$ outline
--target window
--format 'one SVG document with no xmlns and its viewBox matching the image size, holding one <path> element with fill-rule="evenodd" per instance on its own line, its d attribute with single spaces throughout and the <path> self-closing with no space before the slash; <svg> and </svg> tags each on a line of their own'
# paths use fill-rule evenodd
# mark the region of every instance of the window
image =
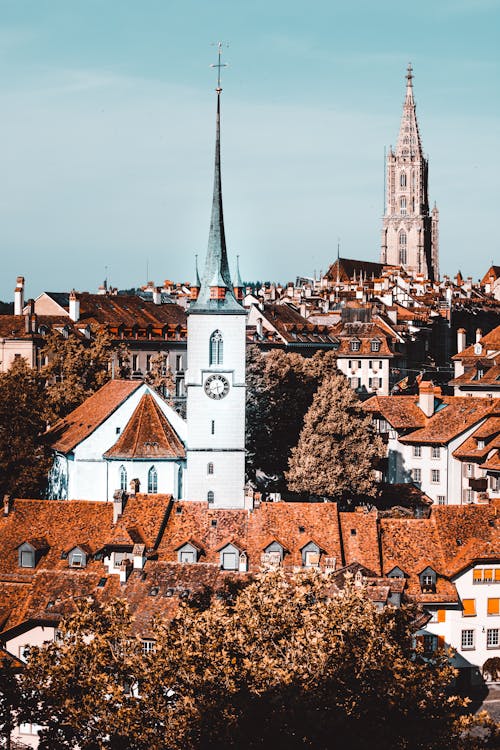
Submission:
<svg viewBox="0 0 500 750">
<path fill-rule="evenodd" d="M 120 551 L 115 551 L 114 553 L 114 557 L 113 564 L 115 568 L 120 568 L 121 565 L 124 560 L 128 560 L 130 556 L 130 553 L 125 551 L 126 552 Z"/>
<path fill-rule="evenodd" d="M 407 185 L 407 178 L 405 173 L 403 171 L 400 175 L 400 187 L 405 188 Z"/>
<path fill-rule="evenodd" d="M 214 473 L 214 464 L 211 462 L 210 461 L 207 465 L 207 474 L 209 475 L 213 475 Z"/>
<path fill-rule="evenodd" d="M 487 603 L 487 614 L 490 616 L 496 616 L 500 615 L 500 598 L 496 597 L 497 598 L 488 598 Z"/>
<path fill-rule="evenodd" d="M 360 341 L 356 340 L 351 340 L 350 345 L 350 350 L 354 352 L 360 350 Z"/>
<path fill-rule="evenodd" d="M 462 602 L 463 608 L 462 617 L 469 617 L 476 616 L 476 599 L 463 599 Z"/>
<path fill-rule="evenodd" d="M 461 650 L 471 650 L 475 648 L 474 630 L 469 629 L 467 630 L 462 630 L 461 637 Z"/>
<path fill-rule="evenodd" d="M 264 561 L 267 562 L 271 565 L 275 565 L 278 566 L 282 564 L 284 553 L 284 549 L 282 545 L 278 542 L 274 541 L 267 546 L 264 550 L 264 554 L 269 557 Z"/>
<path fill-rule="evenodd" d="M 428 655 L 433 654 L 436 650 L 436 645 L 437 639 L 435 635 L 429 634 L 424 634 L 422 642 L 423 646 L 424 654 Z"/>
<path fill-rule="evenodd" d="M 238 570 L 239 550 L 233 545 L 229 544 L 220 551 L 220 562 L 222 570 Z"/>
<path fill-rule="evenodd" d="M 182 546 L 177 550 L 178 562 L 183 563 L 191 564 L 197 562 L 198 556 L 196 548 L 188 542 Z"/>
<path fill-rule="evenodd" d="M 404 265 L 407 261 L 407 234 L 403 231 L 399 235 L 399 263 Z"/>
<path fill-rule="evenodd" d="M 177 497 L 178 499 L 182 499 L 183 493 L 183 467 L 179 466 L 178 470 L 177 481 Z"/>
<path fill-rule="evenodd" d="M 471 464 L 466 464 L 465 467 L 466 476 L 468 477 L 472 477 L 473 475 L 473 465 Z"/>
<path fill-rule="evenodd" d="M 473 571 L 473 584 L 492 583 L 500 583 L 500 568 L 490 569 L 483 569 L 478 568 Z"/>
<path fill-rule="evenodd" d="M 417 468 L 413 468 L 415 469 L 412 469 L 412 478 L 414 482 L 416 482 L 420 483 L 421 481 L 421 469 Z"/>
<path fill-rule="evenodd" d="M 86 563 L 86 556 L 79 547 L 74 549 L 69 552 L 69 563 L 70 567 L 79 568 L 85 567 Z"/>
<path fill-rule="evenodd" d="M 207 494 L 207 502 L 210 504 L 214 503 L 215 498 L 214 493 L 214 492 L 210 490 Z"/>
<path fill-rule="evenodd" d="M 431 470 L 431 482 L 434 483 L 439 483 L 440 481 L 440 471 L 435 469 Z"/>
<path fill-rule="evenodd" d="M 490 479 L 490 489 L 495 492 L 498 492 L 500 489 L 500 477 L 496 476 L 491 476 Z"/>
<path fill-rule="evenodd" d="M 485 441 L 480 439 L 477 442 L 477 446 L 479 450 L 480 450 L 484 449 L 485 445 Z"/>
<path fill-rule="evenodd" d="M 422 576 L 422 584 L 423 588 L 430 589 L 428 588 L 433 588 L 435 584 L 435 577 L 431 574 L 426 574 Z"/>
<path fill-rule="evenodd" d="M 437 612 L 437 622 L 440 623 L 444 623 L 446 620 L 446 610 L 442 609 L 438 609 Z"/>
<path fill-rule="evenodd" d="M 146 357 L 146 371 L 149 372 L 151 371 L 151 366 L 152 356 L 151 354 L 147 354 Z"/>
<path fill-rule="evenodd" d="M 137 372 L 138 370 L 138 355 L 134 354 L 133 356 L 132 354 L 132 370 L 133 372 Z"/>
<path fill-rule="evenodd" d="M 438 446 L 432 446 L 431 451 L 431 458 L 435 459 L 439 459 L 440 457 L 440 447 Z"/>
<path fill-rule="evenodd" d="M 212 334 L 210 338 L 209 357 L 209 365 L 219 365 L 223 364 L 223 339 L 222 334 L 220 330 L 215 330 Z"/>
<path fill-rule="evenodd" d="M 176 371 L 180 371 L 183 369 L 182 366 L 182 355 L 176 355 Z"/>
<path fill-rule="evenodd" d="M 438 495 L 437 497 L 438 505 L 445 505 L 446 503 L 446 497 L 442 495 Z"/>
<path fill-rule="evenodd" d="M 358 389 L 360 386 L 360 379 L 355 377 L 351 378 L 350 377 L 350 382 L 351 388 L 356 389 Z"/>
<path fill-rule="evenodd" d="M 380 341 L 376 340 L 372 340 L 371 343 L 371 351 L 374 352 L 379 352 L 380 350 L 381 345 Z"/>
<path fill-rule="evenodd" d="M 30 550 L 22 550 L 20 553 L 20 566 L 27 568 L 35 568 L 34 557 L 34 551 Z"/>
<path fill-rule="evenodd" d="M 143 654 L 147 654 L 152 653 L 155 651 L 155 641 L 150 639 L 143 639 L 142 642 L 142 650 Z"/>
<path fill-rule="evenodd" d="M 127 490 L 127 472 L 124 466 L 122 465 L 119 470 L 119 478 L 120 490 L 126 492 Z"/>
<path fill-rule="evenodd" d="M 214 435 L 215 433 L 215 422 L 213 419 L 211 422 L 211 434 Z"/>
<path fill-rule="evenodd" d="M 402 215 L 406 215 L 407 213 L 407 201 L 405 196 L 400 197 L 400 214 Z"/>
<path fill-rule="evenodd" d="M 304 567 L 318 567 L 320 560 L 320 549 L 317 544 L 313 542 L 310 542 L 302 548 L 302 563 Z"/>
<path fill-rule="evenodd" d="M 492 629 L 487 629 L 486 634 L 486 644 L 488 649 L 495 648 L 500 648 L 500 631 L 497 627 Z"/>
<path fill-rule="evenodd" d="M 420 458 L 422 455 L 422 450 L 421 446 L 417 445 L 416 445 L 414 446 L 413 447 L 413 456 L 416 457 Z"/>
<path fill-rule="evenodd" d="M 153 466 L 151 466 L 148 472 L 148 494 L 156 494 L 158 491 L 158 480 L 156 468 Z"/>
</svg>

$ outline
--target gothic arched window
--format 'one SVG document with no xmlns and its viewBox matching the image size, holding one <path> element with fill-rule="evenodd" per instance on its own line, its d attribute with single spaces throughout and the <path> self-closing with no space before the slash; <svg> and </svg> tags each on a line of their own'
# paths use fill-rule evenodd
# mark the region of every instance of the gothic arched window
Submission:
<svg viewBox="0 0 500 750">
<path fill-rule="evenodd" d="M 400 211 L 401 215 L 406 215 L 407 211 L 407 203 L 406 198 L 407 197 L 403 196 L 400 199 Z"/>
<path fill-rule="evenodd" d="M 214 493 L 214 492 L 210 490 L 207 494 L 207 502 L 210 504 L 214 503 L 215 498 Z"/>
<path fill-rule="evenodd" d="M 156 494 L 158 490 L 158 481 L 157 472 L 155 466 L 151 466 L 148 472 L 148 494 Z"/>
<path fill-rule="evenodd" d="M 223 364 L 223 339 L 222 334 L 219 329 L 212 333 L 210 339 L 209 362 L 210 365 L 219 365 Z"/>
<path fill-rule="evenodd" d="M 407 261 L 407 235 L 403 230 L 399 235 L 399 263 L 405 265 Z"/>
<path fill-rule="evenodd" d="M 407 186 L 407 180 L 406 173 L 402 172 L 400 176 L 400 186 L 404 188 Z"/>
<path fill-rule="evenodd" d="M 122 465 L 119 470 L 119 472 L 120 490 L 126 492 L 127 490 L 127 473 L 126 468 Z"/>
<path fill-rule="evenodd" d="M 207 474 L 209 475 L 213 475 L 214 473 L 214 464 L 211 462 L 209 462 L 207 466 Z"/>
<path fill-rule="evenodd" d="M 182 499 L 183 491 L 183 467 L 179 466 L 178 470 L 177 483 L 177 497 L 178 499 Z"/>
</svg>

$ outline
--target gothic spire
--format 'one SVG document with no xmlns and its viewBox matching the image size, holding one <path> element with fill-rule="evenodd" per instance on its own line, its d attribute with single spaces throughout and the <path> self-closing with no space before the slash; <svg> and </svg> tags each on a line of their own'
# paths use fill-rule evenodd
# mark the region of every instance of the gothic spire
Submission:
<svg viewBox="0 0 500 750">
<path fill-rule="evenodd" d="M 416 113 L 416 107 L 413 92 L 413 70 L 410 62 L 407 67 L 406 78 L 406 92 L 399 134 L 396 151 L 397 155 L 411 161 L 421 159 L 423 155 Z"/>
<path fill-rule="evenodd" d="M 218 75 L 216 92 L 217 96 L 214 180 L 211 219 L 205 267 L 201 282 L 199 295 L 195 303 L 191 305 L 190 312 L 244 312 L 234 296 L 232 281 L 228 264 L 225 235 L 223 211 L 221 176 L 220 141 L 221 84 L 220 73 L 225 64 L 221 62 L 222 43 L 218 42 L 218 62 L 211 67 L 217 68 Z"/>
</svg>

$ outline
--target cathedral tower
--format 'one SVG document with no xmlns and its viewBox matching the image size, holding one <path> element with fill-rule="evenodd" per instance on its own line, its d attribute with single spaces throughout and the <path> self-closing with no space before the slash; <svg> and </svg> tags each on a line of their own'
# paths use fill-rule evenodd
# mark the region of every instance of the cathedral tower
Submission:
<svg viewBox="0 0 500 750">
<path fill-rule="evenodd" d="M 188 313 L 187 357 L 188 369 L 186 375 L 187 397 L 187 499 L 208 501 L 213 507 L 236 508 L 244 506 L 245 448 L 245 364 L 246 312 L 236 297 L 228 266 L 223 215 L 220 154 L 220 103 L 222 89 L 220 85 L 220 58 L 222 45 L 219 44 L 218 72 L 214 184 L 211 220 L 205 266 L 196 299 L 191 302 Z"/>
<path fill-rule="evenodd" d="M 438 254 L 438 226 L 439 214 L 436 206 L 429 213 L 428 184 L 428 160 L 424 157 L 422 147 L 416 114 L 416 107 L 413 95 L 413 76 L 411 64 L 409 63 L 406 76 L 406 93 L 397 145 L 395 153 L 390 147 L 386 168 L 386 202 L 382 233 L 381 262 L 390 265 L 400 265 L 410 272 L 423 274 L 431 280 L 437 279 L 439 275 Z"/>
</svg>

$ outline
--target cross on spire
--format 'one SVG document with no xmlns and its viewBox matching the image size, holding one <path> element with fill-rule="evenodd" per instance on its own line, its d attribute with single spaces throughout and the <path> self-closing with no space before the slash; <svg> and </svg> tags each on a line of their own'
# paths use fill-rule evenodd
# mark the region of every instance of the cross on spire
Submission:
<svg viewBox="0 0 500 750">
<path fill-rule="evenodd" d="M 221 40 L 217 44 L 217 51 L 218 57 L 217 62 L 210 65 L 211 68 L 217 68 L 217 86 L 216 91 L 219 95 L 222 90 L 221 83 L 221 69 L 225 67 L 229 67 L 227 63 L 222 63 L 221 60 L 222 52 L 224 44 Z"/>
</svg>

